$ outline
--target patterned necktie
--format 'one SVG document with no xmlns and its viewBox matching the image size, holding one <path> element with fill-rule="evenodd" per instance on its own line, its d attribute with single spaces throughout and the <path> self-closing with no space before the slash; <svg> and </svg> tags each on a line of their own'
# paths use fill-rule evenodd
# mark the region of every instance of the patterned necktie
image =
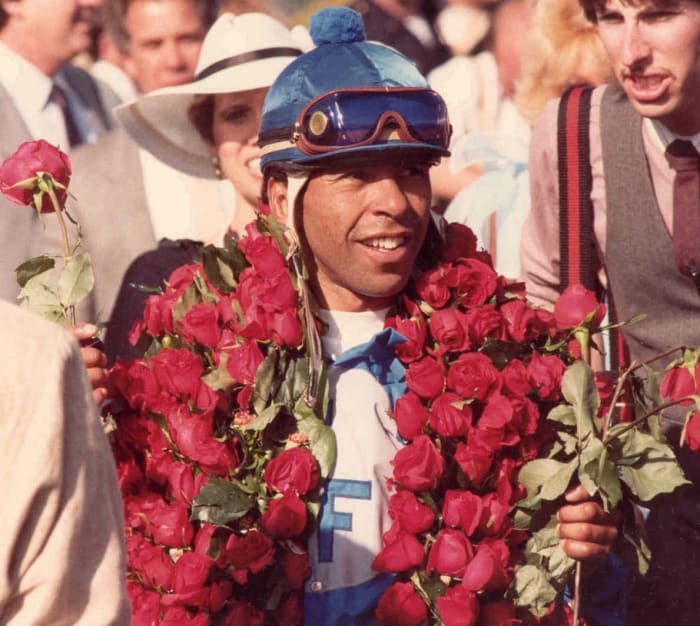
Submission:
<svg viewBox="0 0 700 626">
<path fill-rule="evenodd" d="M 64 119 L 66 132 L 70 148 L 74 147 L 82 143 L 82 137 L 69 106 L 67 98 L 63 89 L 54 82 L 49 98 L 50 101 L 55 103 L 60 109 Z"/>
<path fill-rule="evenodd" d="M 676 172 L 673 191 L 673 245 L 676 262 L 680 271 L 694 280 L 696 286 L 700 291 L 700 156 L 691 142 L 682 140 L 675 140 L 667 147 L 666 157 L 670 165 Z"/>
</svg>

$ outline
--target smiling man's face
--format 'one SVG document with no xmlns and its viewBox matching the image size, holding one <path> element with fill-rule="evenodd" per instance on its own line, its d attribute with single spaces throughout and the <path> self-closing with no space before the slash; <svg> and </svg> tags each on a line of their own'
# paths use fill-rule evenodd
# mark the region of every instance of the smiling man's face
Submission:
<svg viewBox="0 0 700 626">
<path fill-rule="evenodd" d="M 635 109 L 644 116 L 657 119 L 675 133 L 689 135 L 700 131 L 700 28 L 700 3 L 690 0 L 641 1 L 633 3 L 616 0 L 608 0 L 604 9 L 596 12 L 599 33 L 613 66 L 615 74 Z"/>
<path fill-rule="evenodd" d="M 385 164 L 370 163 L 340 171 L 325 171 L 311 176 L 302 198 L 301 229 L 311 284 L 322 308 L 343 311 L 377 310 L 392 304 L 395 297 L 407 284 L 427 232 L 430 216 L 431 189 L 428 174 L 429 165 Z"/>
</svg>

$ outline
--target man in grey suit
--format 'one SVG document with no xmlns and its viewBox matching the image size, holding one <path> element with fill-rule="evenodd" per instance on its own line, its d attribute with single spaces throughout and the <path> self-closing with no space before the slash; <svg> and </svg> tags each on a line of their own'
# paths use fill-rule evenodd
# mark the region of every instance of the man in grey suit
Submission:
<svg viewBox="0 0 700 626">
<path fill-rule="evenodd" d="M 86 49 L 90 42 L 90 32 L 102 0 L 65 0 L 58 2 L 47 0 L 0 0 L 0 160 L 7 159 L 22 142 L 43 138 L 69 152 L 72 147 L 95 140 L 114 125 L 110 112 L 117 99 L 111 91 L 98 85 L 87 73 L 69 64 L 74 55 Z M 19 290 L 14 277 L 14 268 L 28 258 L 48 251 L 41 222 L 33 211 L 11 204 L 2 197 L 0 204 L 0 299 L 15 301 Z"/>
</svg>

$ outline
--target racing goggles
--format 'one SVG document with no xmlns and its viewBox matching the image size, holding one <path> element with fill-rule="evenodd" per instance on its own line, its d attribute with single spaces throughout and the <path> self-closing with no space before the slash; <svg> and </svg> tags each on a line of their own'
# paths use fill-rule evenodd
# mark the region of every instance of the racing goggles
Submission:
<svg viewBox="0 0 700 626">
<path fill-rule="evenodd" d="M 406 143 L 426 144 L 443 150 L 448 148 L 451 131 L 446 105 L 441 97 L 434 91 L 426 88 L 379 87 L 340 89 L 330 91 L 311 101 L 301 112 L 293 128 L 292 141 L 301 152 L 307 155 L 321 154 L 341 149 L 365 146 L 384 141 L 400 140 Z"/>
</svg>

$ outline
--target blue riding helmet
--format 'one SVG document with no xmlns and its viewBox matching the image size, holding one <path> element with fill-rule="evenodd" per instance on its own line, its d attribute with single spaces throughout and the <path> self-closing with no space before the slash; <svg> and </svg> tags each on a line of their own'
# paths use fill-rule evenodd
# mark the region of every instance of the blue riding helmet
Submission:
<svg viewBox="0 0 700 626">
<path fill-rule="evenodd" d="M 271 86 L 263 106 L 259 142 L 262 152 L 261 166 L 263 170 L 271 164 L 321 164 L 340 155 L 356 155 L 384 150 L 395 150 L 432 161 L 448 154 L 450 127 L 444 100 L 431 89 L 426 80 L 411 61 L 392 48 L 382 44 L 366 41 L 360 14 L 347 7 L 322 9 L 310 19 L 310 32 L 316 48 L 300 56 L 281 73 Z"/>
</svg>

